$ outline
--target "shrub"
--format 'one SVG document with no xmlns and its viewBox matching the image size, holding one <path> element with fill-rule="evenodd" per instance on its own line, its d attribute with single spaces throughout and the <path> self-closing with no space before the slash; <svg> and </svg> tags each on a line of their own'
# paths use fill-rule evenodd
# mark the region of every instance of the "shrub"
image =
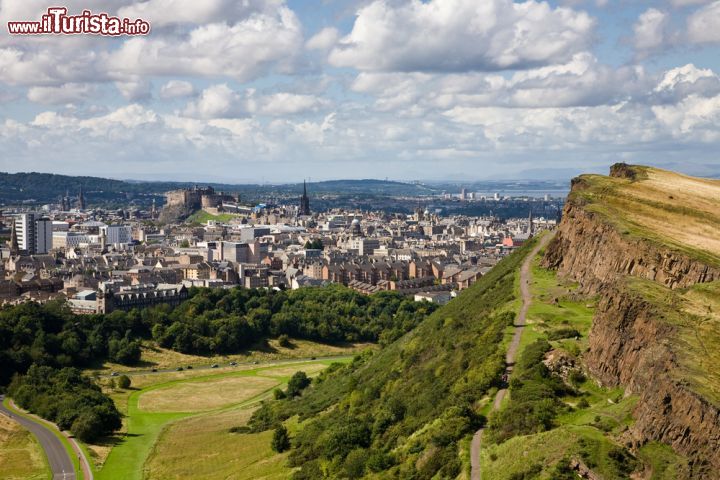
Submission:
<svg viewBox="0 0 720 480">
<path fill-rule="evenodd" d="M 310 380 L 307 376 L 305 372 L 301 371 L 297 371 L 291 378 L 288 383 L 287 392 L 287 396 L 291 398 L 299 395 L 306 387 L 310 385 Z"/>
<path fill-rule="evenodd" d="M 288 348 L 292 347 L 292 343 L 290 341 L 289 336 L 285 334 L 281 334 L 278 338 L 278 343 L 281 347 Z"/>
<path fill-rule="evenodd" d="M 275 428 L 271 442 L 271 446 L 272 450 L 276 452 L 281 453 L 285 451 L 290 448 L 290 440 L 288 432 L 285 426 L 280 424 Z"/>
<path fill-rule="evenodd" d="M 557 340 L 569 338 L 577 338 L 581 336 L 580 332 L 574 328 L 566 327 L 555 329 L 547 333 L 547 338 L 552 341 L 553 340 Z"/>
<path fill-rule="evenodd" d="M 130 378 L 126 375 L 122 375 L 118 377 L 117 382 L 118 387 L 122 389 L 127 389 L 131 386 L 131 382 Z"/>
</svg>

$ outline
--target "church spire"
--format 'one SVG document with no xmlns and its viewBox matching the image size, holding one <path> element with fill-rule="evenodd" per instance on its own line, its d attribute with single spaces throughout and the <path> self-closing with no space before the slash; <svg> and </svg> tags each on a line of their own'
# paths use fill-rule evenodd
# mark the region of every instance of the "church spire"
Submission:
<svg viewBox="0 0 720 480">
<path fill-rule="evenodd" d="M 85 199 L 84 197 L 82 185 L 80 187 L 78 199 L 78 206 L 79 210 L 85 210 Z"/>
<path fill-rule="evenodd" d="M 534 228 L 533 217 L 532 208 L 530 208 L 528 219 L 528 229 L 527 231 L 529 235 L 535 234 L 534 233 Z"/>
<path fill-rule="evenodd" d="M 309 198 L 307 195 L 307 189 L 306 182 L 304 179 L 303 184 L 303 193 L 300 199 L 299 214 L 305 216 L 310 215 L 310 209 Z"/>
<path fill-rule="evenodd" d="M 11 257 L 19 255 L 19 246 L 17 238 L 16 226 L 16 222 L 13 217 L 13 220 L 10 239 L 8 243 L 9 245 L 10 253 Z"/>
</svg>

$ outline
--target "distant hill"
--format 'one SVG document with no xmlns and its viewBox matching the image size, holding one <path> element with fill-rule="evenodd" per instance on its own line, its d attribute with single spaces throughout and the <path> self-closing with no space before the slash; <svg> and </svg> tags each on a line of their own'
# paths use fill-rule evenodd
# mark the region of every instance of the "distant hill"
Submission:
<svg viewBox="0 0 720 480">
<path fill-rule="evenodd" d="M 115 180 L 88 176 L 70 176 L 31 172 L 13 174 L 0 172 L 0 204 L 14 204 L 24 202 L 42 204 L 56 201 L 68 192 L 70 196 L 76 197 L 81 187 L 90 204 L 101 204 L 124 203 L 134 199 L 137 203 L 149 204 L 152 198 L 157 196 L 160 201 L 163 193 L 170 190 L 190 187 L 195 184 L 188 182 L 147 182 Z M 326 181 L 308 184 L 308 192 L 311 197 L 319 195 L 333 194 L 342 195 L 421 195 L 435 193 L 436 189 L 423 185 L 381 180 L 366 179 L 368 180 L 342 180 Z M 237 192 L 250 197 L 261 195 L 294 195 L 302 192 L 302 183 L 265 185 L 247 184 L 242 185 L 210 183 L 198 183 L 204 185 L 209 185 L 220 191 Z"/>
</svg>

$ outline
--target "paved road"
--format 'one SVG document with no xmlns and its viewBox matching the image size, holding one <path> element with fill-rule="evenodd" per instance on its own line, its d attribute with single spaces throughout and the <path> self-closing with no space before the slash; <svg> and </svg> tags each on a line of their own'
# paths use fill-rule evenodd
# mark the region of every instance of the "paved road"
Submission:
<svg viewBox="0 0 720 480">
<path fill-rule="evenodd" d="M 539 251 L 549 242 L 553 235 L 545 235 L 527 256 L 521 266 L 520 275 L 521 307 L 519 314 L 516 320 L 514 334 L 511 342 L 506 354 L 506 369 L 505 374 L 509 377 L 513 369 L 516 355 L 519 348 L 523 330 L 526 324 L 526 318 L 532 299 L 530 291 L 531 273 L 531 265 L 532 261 Z M 481 480 L 480 453 L 482 438 L 484 429 L 480 428 L 474 435 L 471 444 L 471 480 Z M 507 393 L 507 388 L 501 388 L 496 394 L 493 404 L 493 410 L 498 410 Z"/>
<path fill-rule="evenodd" d="M 0 395 L 0 412 L 5 415 L 10 417 L 32 433 L 37 439 L 44 450 L 53 475 L 53 480 L 75 480 L 74 466 L 70 458 L 64 445 L 46 425 L 41 422 L 22 416 L 16 414 L 8 410 L 2 403 L 3 397 Z"/>
</svg>

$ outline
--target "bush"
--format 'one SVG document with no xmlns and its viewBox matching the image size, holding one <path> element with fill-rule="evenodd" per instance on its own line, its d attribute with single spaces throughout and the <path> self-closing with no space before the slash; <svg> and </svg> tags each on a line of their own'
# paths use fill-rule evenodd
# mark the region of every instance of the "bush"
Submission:
<svg viewBox="0 0 720 480">
<path fill-rule="evenodd" d="M 554 329 L 547 333 L 548 340 L 559 340 L 569 338 L 578 338 L 582 336 L 579 331 L 573 328 L 569 327 L 561 327 L 563 328 Z"/>
<path fill-rule="evenodd" d="M 307 376 L 305 372 L 301 371 L 297 371 L 291 378 L 288 383 L 287 392 L 287 396 L 291 398 L 298 396 L 306 387 L 310 385 L 310 380 Z"/>
<path fill-rule="evenodd" d="M 367 452 L 365 449 L 359 448 L 361 449 L 356 449 L 350 452 L 345 459 L 343 466 L 346 477 L 352 479 L 357 479 L 362 477 L 365 471 L 365 467 Z"/>
<path fill-rule="evenodd" d="M 285 334 L 283 334 L 278 337 L 278 342 L 279 346 L 286 348 L 290 348 L 294 345 L 290 342 L 289 336 Z"/>
<path fill-rule="evenodd" d="M 581 398 L 577 405 L 578 408 L 584 409 L 589 407 L 590 405 L 587 399 L 583 397 L 584 398 Z"/>
<path fill-rule="evenodd" d="M 273 395 L 275 400 L 278 400 L 283 399 L 287 397 L 285 393 L 281 389 L 277 388 L 273 390 Z"/>
<path fill-rule="evenodd" d="M 568 378 L 570 382 L 574 385 L 579 385 L 585 382 L 586 381 L 586 377 L 581 370 L 572 370 L 569 374 Z"/>
<path fill-rule="evenodd" d="M 237 433 L 239 434 L 250 433 L 251 429 L 247 426 L 234 426 L 229 429 L 230 434 L 231 433 Z"/>
<path fill-rule="evenodd" d="M 271 447 L 273 451 L 280 453 L 284 452 L 290 448 L 290 440 L 288 432 L 285 426 L 280 424 L 274 429 L 273 437 L 271 443 Z"/>
<path fill-rule="evenodd" d="M 126 375 L 122 375 L 118 377 L 117 382 L 117 386 L 122 389 L 128 389 L 131 385 L 131 379 Z"/>
</svg>

